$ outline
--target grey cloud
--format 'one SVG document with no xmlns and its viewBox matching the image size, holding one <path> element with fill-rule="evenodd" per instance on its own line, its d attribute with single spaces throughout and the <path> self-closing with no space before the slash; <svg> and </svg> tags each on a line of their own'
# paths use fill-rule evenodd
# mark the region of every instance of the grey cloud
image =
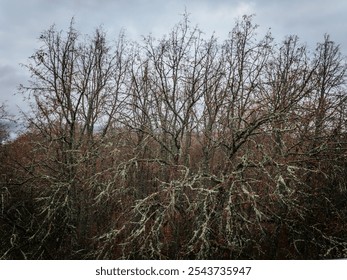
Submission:
<svg viewBox="0 0 347 280">
<path fill-rule="evenodd" d="M 0 65 L 0 104 L 5 103 L 8 105 L 7 111 L 8 110 L 10 114 L 18 114 L 18 106 L 23 107 L 24 109 L 25 105 L 22 101 L 22 97 L 16 94 L 19 83 L 24 83 L 28 78 L 21 70 L 20 68 L 15 67 L 11 65 Z"/>
<path fill-rule="evenodd" d="M 341 44 L 344 51 L 347 51 L 347 44 L 344 33 L 344 29 L 347 23 L 345 15 L 347 8 L 347 2 L 336 0 L 319 0 L 315 1 L 303 0 L 278 1 L 272 0 L 255 1 L 255 8 L 257 15 L 257 19 L 262 26 L 270 27 L 277 40 L 283 39 L 285 35 L 293 34 L 298 35 L 303 42 L 307 42 L 310 46 L 314 46 L 318 42 L 322 40 L 324 33 L 330 33 L 333 39 Z"/>
<path fill-rule="evenodd" d="M 347 1 L 337 0 L 225 0 L 76 0 L 34 0 L 26 1 L 16 0 L 8 1 L 0 0 L 0 96 L 1 100 L 12 99 L 11 95 L 26 76 L 26 72 L 17 64 L 25 63 L 28 57 L 40 46 L 37 39 L 40 33 L 54 23 L 56 24 L 58 29 L 66 29 L 72 17 L 75 16 L 76 28 L 83 33 L 91 33 L 95 27 L 102 25 L 111 37 L 116 37 L 121 29 L 125 28 L 131 39 L 140 40 L 140 35 L 146 35 L 152 33 L 157 37 L 161 37 L 163 33 L 167 33 L 180 19 L 185 9 L 191 14 L 191 22 L 198 25 L 208 35 L 215 31 L 219 38 L 223 39 L 233 27 L 236 17 L 246 13 L 256 13 L 255 22 L 260 25 L 260 31 L 265 32 L 270 26 L 276 40 L 280 42 L 287 34 L 297 34 L 303 42 L 307 42 L 313 47 L 317 41 L 322 40 L 324 33 L 329 33 L 336 42 L 340 43 L 343 53 L 347 54 L 347 45 L 345 33 L 347 22 L 345 15 L 347 11 Z M 14 102 L 20 102 L 18 97 Z"/>
</svg>

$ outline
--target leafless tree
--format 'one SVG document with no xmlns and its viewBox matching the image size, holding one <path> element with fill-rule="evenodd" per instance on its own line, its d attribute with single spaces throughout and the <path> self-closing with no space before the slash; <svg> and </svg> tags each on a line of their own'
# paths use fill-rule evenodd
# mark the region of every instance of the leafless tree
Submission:
<svg viewBox="0 0 347 280">
<path fill-rule="evenodd" d="M 1 221 L 5 224 L 2 258 L 182 259 L 239 258 L 321 258 L 346 257 L 347 247 L 345 236 L 346 161 L 346 108 L 345 85 L 346 63 L 335 43 L 326 35 L 312 55 L 296 36 L 287 36 L 281 44 L 275 42 L 269 31 L 261 37 L 251 15 L 237 20 L 227 39 L 220 44 L 214 35 L 208 37 L 197 27 L 192 27 L 188 16 L 184 15 L 181 21 L 161 40 L 147 35 L 140 43 L 128 41 L 123 32 L 112 45 L 102 29 L 96 29 L 92 36 L 83 36 L 76 31 L 72 21 L 66 33 L 57 31 L 54 26 L 42 33 L 39 40 L 42 44 L 25 66 L 31 75 L 30 84 L 21 87 L 22 93 L 31 96 L 32 112 L 26 116 L 28 131 L 12 143 L 7 143 L 6 168 L 2 168 L 7 175 L 1 195 L 3 202 Z"/>
<path fill-rule="evenodd" d="M 106 140 L 110 130 L 116 127 L 117 118 L 120 113 L 124 99 L 127 68 L 126 40 L 122 33 L 114 49 L 109 46 L 106 40 L 106 35 L 101 29 L 97 29 L 92 37 L 85 37 L 82 41 L 72 22 L 66 34 L 57 31 L 54 26 L 40 35 L 41 47 L 30 59 L 30 63 L 25 66 L 32 75 L 31 82 L 28 86 L 22 86 L 23 93 L 29 93 L 33 101 L 32 114 L 27 116 L 30 128 L 38 135 L 32 147 L 37 151 L 38 155 L 31 163 L 32 168 L 36 166 L 34 174 L 35 191 L 38 192 L 43 218 L 42 225 L 33 238 L 42 238 L 42 244 L 51 243 L 52 247 L 46 250 L 54 250 L 55 246 L 59 247 L 64 242 L 70 242 L 65 246 L 72 256 L 82 246 L 83 239 L 90 235 L 93 213 L 90 194 L 97 195 L 102 189 L 102 184 L 91 179 L 98 179 L 97 174 L 102 171 L 100 159 L 103 149 L 110 140 Z M 40 248 L 38 252 L 44 252 L 45 248 Z"/>
</svg>

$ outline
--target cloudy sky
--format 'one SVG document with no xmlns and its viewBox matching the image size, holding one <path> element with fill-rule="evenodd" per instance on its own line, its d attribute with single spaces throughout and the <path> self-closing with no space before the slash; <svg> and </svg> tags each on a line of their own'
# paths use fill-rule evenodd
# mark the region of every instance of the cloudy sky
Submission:
<svg viewBox="0 0 347 280">
<path fill-rule="evenodd" d="M 94 28 L 102 25 L 107 32 L 109 37 L 116 36 L 122 28 L 126 29 L 126 34 L 132 39 L 139 41 L 142 35 L 152 34 L 158 37 L 169 31 L 172 26 L 180 20 L 185 9 L 189 13 L 192 24 L 197 25 L 208 34 L 215 32 L 220 39 L 224 39 L 232 28 L 236 18 L 245 14 L 256 14 L 255 23 L 260 24 L 260 31 L 264 32 L 271 27 L 272 33 L 277 41 L 281 41 L 286 35 L 295 34 L 299 36 L 302 42 L 307 42 L 309 46 L 314 47 L 317 42 L 322 40 L 324 33 L 330 34 L 333 40 L 340 44 L 342 52 L 347 55 L 347 0 L 341 0 L 179 0 L 0 0 L 0 104 L 6 101 L 9 111 L 13 114 L 18 114 L 17 106 L 25 106 L 18 95 L 13 96 L 18 85 L 26 82 L 28 76 L 24 69 L 20 67 L 20 63 L 26 63 L 29 56 L 40 46 L 37 39 L 42 31 L 48 28 L 54 23 L 58 29 L 66 29 L 72 17 L 75 17 L 76 27 L 81 33 L 90 34 Z"/>
</svg>

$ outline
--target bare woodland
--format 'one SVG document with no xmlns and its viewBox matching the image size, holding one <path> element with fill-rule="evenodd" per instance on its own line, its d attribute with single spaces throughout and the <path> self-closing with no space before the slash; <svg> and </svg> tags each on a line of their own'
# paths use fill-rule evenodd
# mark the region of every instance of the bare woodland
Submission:
<svg viewBox="0 0 347 280">
<path fill-rule="evenodd" d="M 0 147 L 1 167 L 0 258 L 5 259 L 326 259 L 347 257 L 347 117 L 346 60 L 336 43 L 326 34 L 312 51 L 293 34 L 280 42 L 275 41 L 270 32 L 261 37 L 251 15 L 245 16 L 236 22 L 227 39 L 221 42 L 214 36 L 208 37 L 185 16 L 170 32 L 158 39 L 148 35 L 140 42 L 131 42 L 122 31 L 116 40 L 109 39 L 100 27 L 91 35 L 80 35 L 72 22 L 67 31 L 58 31 L 54 25 L 39 36 L 40 46 L 23 66 L 31 75 L 30 81 L 19 89 L 32 109 L 21 117 L 27 124 L 27 130 L 12 141 L 4 141 Z M 6 130 L 1 126 L 1 138 L 6 137 Z"/>
</svg>

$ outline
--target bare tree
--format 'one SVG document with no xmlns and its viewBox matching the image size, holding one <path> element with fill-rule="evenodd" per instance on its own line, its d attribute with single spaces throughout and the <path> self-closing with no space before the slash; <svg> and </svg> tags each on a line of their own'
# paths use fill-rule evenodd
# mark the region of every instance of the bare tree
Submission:
<svg viewBox="0 0 347 280">
<path fill-rule="evenodd" d="M 6 175 L 2 181 L 1 232 L 2 236 L 0 258 L 182 259 L 253 258 L 323 258 L 346 257 L 346 168 L 346 112 L 345 83 L 346 63 L 335 43 L 326 35 L 313 54 L 294 36 L 287 36 L 282 43 L 275 43 L 269 31 L 261 37 L 251 15 L 238 20 L 225 41 L 220 44 L 215 36 L 208 37 L 197 27 L 192 27 L 188 16 L 184 15 L 181 21 L 165 36 L 158 40 L 152 36 L 144 37 L 142 43 L 129 42 L 123 32 L 112 45 L 100 27 L 90 36 L 83 36 L 76 31 L 72 21 L 66 33 L 53 27 L 42 33 L 39 39 L 41 46 L 25 66 L 31 75 L 29 84 L 20 89 L 31 98 L 32 112 L 26 115 L 29 130 L 14 141 L 2 146 L 4 164 L 0 170 Z"/>
<path fill-rule="evenodd" d="M 95 194 L 99 184 L 91 180 L 100 169 L 101 146 L 108 144 L 105 138 L 110 130 L 114 128 L 124 99 L 124 84 L 126 80 L 127 66 L 124 35 L 120 36 L 115 50 L 111 50 L 106 40 L 106 34 L 98 28 L 93 37 L 86 37 L 84 41 L 80 41 L 80 36 L 74 27 L 72 22 L 66 34 L 56 31 L 54 26 L 41 34 L 40 39 L 43 45 L 31 58 L 31 62 L 26 66 L 32 75 L 31 85 L 21 87 L 24 93 L 29 92 L 34 100 L 32 114 L 27 116 L 30 126 L 38 135 L 38 140 L 33 144 L 39 155 L 31 164 L 38 167 L 35 173 L 37 187 L 40 197 L 42 212 L 45 216 L 42 227 L 37 233 L 35 237 L 43 236 L 42 244 L 54 237 L 60 241 L 53 241 L 53 246 L 60 246 L 61 242 L 71 242 L 66 246 L 72 255 L 83 245 L 78 243 L 86 237 L 91 229 L 92 209 L 90 203 L 90 194 Z"/>
</svg>

